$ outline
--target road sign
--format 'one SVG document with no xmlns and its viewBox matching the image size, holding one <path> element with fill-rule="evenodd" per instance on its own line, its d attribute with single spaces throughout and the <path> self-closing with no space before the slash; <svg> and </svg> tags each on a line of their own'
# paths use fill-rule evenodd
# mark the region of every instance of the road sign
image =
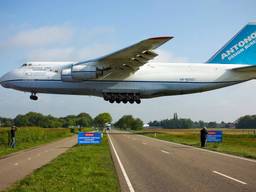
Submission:
<svg viewBox="0 0 256 192">
<path fill-rule="evenodd" d="M 101 133 L 99 132 L 79 132 L 78 135 L 78 144 L 100 144 L 101 142 Z"/>
<path fill-rule="evenodd" d="M 222 140 L 223 132 L 220 130 L 210 130 L 208 131 L 207 142 L 222 142 Z"/>
</svg>

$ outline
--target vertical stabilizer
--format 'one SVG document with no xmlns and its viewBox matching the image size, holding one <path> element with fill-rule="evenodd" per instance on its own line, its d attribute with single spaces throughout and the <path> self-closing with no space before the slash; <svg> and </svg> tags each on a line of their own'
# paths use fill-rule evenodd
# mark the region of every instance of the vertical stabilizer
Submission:
<svg viewBox="0 0 256 192">
<path fill-rule="evenodd" d="M 206 62 L 208 63 L 231 64 L 245 64 L 256 65 L 256 22 L 251 22 L 253 23 L 249 23 L 243 28 L 225 45 Z"/>
</svg>

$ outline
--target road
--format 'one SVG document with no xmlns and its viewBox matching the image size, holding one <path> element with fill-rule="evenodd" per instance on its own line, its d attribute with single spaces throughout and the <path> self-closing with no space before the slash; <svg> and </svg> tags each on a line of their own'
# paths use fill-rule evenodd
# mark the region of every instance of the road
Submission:
<svg viewBox="0 0 256 192">
<path fill-rule="evenodd" d="M 221 154 L 188 146 L 173 143 L 159 140 L 139 135 L 131 134 L 122 134 L 114 133 L 109 135 L 109 140 L 112 154 L 119 178 L 122 191 L 137 192 L 143 191 L 152 192 L 158 191 L 159 192 L 188 192 L 192 191 L 199 192 L 220 192 L 224 191 L 226 192 L 247 191 L 256 192 L 256 161 L 229 155 Z"/>
<path fill-rule="evenodd" d="M 30 174 L 35 170 L 48 163 L 59 155 L 63 153 L 77 143 L 77 136 L 73 136 L 68 138 L 63 139 L 47 144 L 28 150 L 23 151 L 10 155 L 5 158 L 0 158 L 0 191 L 5 189 L 12 184 Z"/>
</svg>

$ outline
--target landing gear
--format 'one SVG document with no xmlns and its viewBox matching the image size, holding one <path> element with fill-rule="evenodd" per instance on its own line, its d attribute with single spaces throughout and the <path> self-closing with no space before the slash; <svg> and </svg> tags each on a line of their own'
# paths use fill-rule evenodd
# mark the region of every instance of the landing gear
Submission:
<svg viewBox="0 0 256 192">
<path fill-rule="evenodd" d="M 110 101 L 108 102 L 113 103 L 115 102 L 119 104 L 119 103 L 123 102 L 124 104 L 128 103 L 128 102 L 132 104 L 135 103 L 140 104 L 141 102 L 140 95 L 136 93 L 105 93 L 104 92 L 103 97 L 105 101 Z"/>
<path fill-rule="evenodd" d="M 32 93 L 30 97 L 30 99 L 35 101 L 38 100 L 38 96 L 37 98 L 36 93 Z"/>
</svg>

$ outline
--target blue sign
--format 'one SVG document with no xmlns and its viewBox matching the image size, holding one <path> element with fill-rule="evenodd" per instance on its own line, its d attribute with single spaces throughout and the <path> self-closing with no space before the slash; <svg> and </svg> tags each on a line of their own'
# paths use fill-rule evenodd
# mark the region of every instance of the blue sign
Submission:
<svg viewBox="0 0 256 192">
<path fill-rule="evenodd" d="M 79 132 L 78 135 L 78 144 L 100 144 L 101 142 L 101 133 L 99 132 Z"/>
<path fill-rule="evenodd" d="M 223 132 L 220 130 L 209 130 L 208 133 L 207 138 L 207 142 L 222 142 L 222 140 Z"/>
</svg>

